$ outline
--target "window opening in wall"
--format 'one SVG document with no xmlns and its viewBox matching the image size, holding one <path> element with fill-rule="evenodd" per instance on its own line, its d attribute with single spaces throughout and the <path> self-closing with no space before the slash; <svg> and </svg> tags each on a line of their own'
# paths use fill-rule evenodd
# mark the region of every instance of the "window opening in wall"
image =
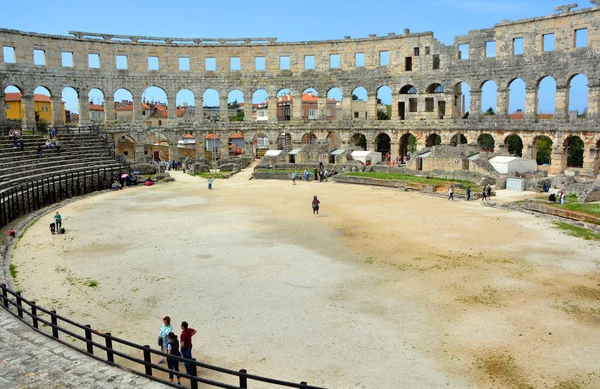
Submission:
<svg viewBox="0 0 600 389">
<path fill-rule="evenodd" d="M 127 55 L 116 55 L 116 69 L 120 70 L 124 70 L 128 69 Z"/>
<path fill-rule="evenodd" d="M 425 49 L 425 55 L 430 55 L 430 46 L 426 46 Z"/>
<path fill-rule="evenodd" d="M 355 66 L 358 67 L 365 67 L 365 54 L 363 53 L 356 53 L 355 56 Z"/>
<path fill-rule="evenodd" d="M 230 57 L 230 71 L 240 71 L 241 69 L 241 61 L 240 57 Z"/>
<path fill-rule="evenodd" d="M 288 56 L 280 56 L 280 70 L 289 70 L 291 69 L 290 64 L 290 57 Z"/>
<path fill-rule="evenodd" d="M 205 59 L 205 70 L 208 71 L 216 71 L 216 58 L 212 57 L 208 57 L 206 58 Z"/>
<path fill-rule="evenodd" d="M 36 49 L 34 49 L 34 65 L 46 66 L 45 65 L 45 54 L 44 50 Z"/>
<path fill-rule="evenodd" d="M 576 48 L 587 47 L 588 45 L 588 29 L 586 28 L 582 28 L 584 29 L 579 29 L 575 30 L 575 46 Z"/>
<path fill-rule="evenodd" d="M 406 57 L 405 60 L 405 71 L 412 71 L 412 57 Z"/>
<path fill-rule="evenodd" d="M 4 63 L 15 63 L 15 51 L 14 47 L 3 46 L 3 53 Z"/>
<path fill-rule="evenodd" d="M 313 55 L 307 55 L 304 60 L 305 64 L 305 70 L 313 70 L 315 67 L 315 59 Z"/>
<path fill-rule="evenodd" d="M 149 56 L 148 59 L 148 70 L 153 71 L 158 71 L 159 69 L 159 58 L 156 56 Z"/>
<path fill-rule="evenodd" d="M 258 71 L 264 71 L 266 70 L 266 66 L 265 57 L 255 57 L 255 70 Z"/>
<path fill-rule="evenodd" d="M 434 110 L 434 99 L 432 98 L 426 98 L 425 101 L 425 108 L 426 112 L 433 112 Z"/>
<path fill-rule="evenodd" d="M 496 45 L 496 41 L 487 41 L 486 44 L 485 49 L 486 47 L 486 58 L 495 58 L 496 56 L 496 50 L 497 46 Z"/>
<path fill-rule="evenodd" d="M 62 67 L 73 67 L 73 53 L 71 52 L 61 52 L 61 57 Z"/>
<path fill-rule="evenodd" d="M 190 58 L 188 57 L 180 57 L 178 58 L 178 62 L 179 70 L 182 71 L 190 71 Z"/>
<path fill-rule="evenodd" d="M 99 54 L 91 53 L 89 54 L 88 55 L 88 68 L 100 68 L 100 63 Z"/>
<path fill-rule="evenodd" d="M 378 54 L 380 54 L 380 66 L 389 66 L 390 62 L 390 56 L 389 51 L 382 51 Z"/>
<path fill-rule="evenodd" d="M 417 112 L 417 98 L 409 98 L 409 112 L 413 113 Z"/>
<path fill-rule="evenodd" d="M 414 56 L 416 57 L 420 55 L 420 49 L 419 47 L 415 47 L 414 50 Z"/>
<path fill-rule="evenodd" d="M 524 53 L 524 38 L 520 37 L 518 38 L 514 38 L 513 41 L 513 55 L 523 55 Z"/>
<path fill-rule="evenodd" d="M 458 59 L 466 60 L 469 59 L 469 44 L 460 44 L 458 47 Z"/>
<path fill-rule="evenodd" d="M 359 118 L 359 112 L 354 112 L 354 118 Z"/>
<path fill-rule="evenodd" d="M 433 57 L 433 70 L 437 70 L 440 69 L 440 58 L 439 54 L 434 54 Z"/>
<path fill-rule="evenodd" d="M 554 45 L 555 41 L 554 34 L 552 33 L 550 34 L 543 34 L 542 37 L 542 41 L 543 51 L 546 52 L 550 52 L 554 51 Z"/>
<path fill-rule="evenodd" d="M 340 55 L 338 54 L 331 54 L 330 57 L 330 68 L 335 69 L 339 69 L 341 65 L 340 62 Z"/>
</svg>

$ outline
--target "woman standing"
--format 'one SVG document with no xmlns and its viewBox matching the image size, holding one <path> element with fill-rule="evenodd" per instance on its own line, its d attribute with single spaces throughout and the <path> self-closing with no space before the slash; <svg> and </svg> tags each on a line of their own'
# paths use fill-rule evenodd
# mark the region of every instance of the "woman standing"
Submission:
<svg viewBox="0 0 600 389">
<path fill-rule="evenodd" d="M 316 217 L 318 217 L 319 209 L 320 205 L 320 201 L 318 199 L 316 195 L 315 195 L 312 202 L 313 214 Z"/>
<path fill-rule="evenodd" d="M 177 336 L 173 332 L 169 332 L 168 334 L 167 353 L 177 357 L 181 357 L 181 354 L 179 350 L 179 342 Z M 167 357 L 168 369 L 179 373 L 179 360 L 175 358 Z M 174 374 L 170 370 L 169 374 L 170 382 L 173 384 Z M 181 375 L 177 374 L 177 384 L 181 386 L 180 380 L 180 376 Z"/>
<path fill-rule="evenodd" d="M 159 332 L 159 338 L 158 342 L 162 352 L 166 352 L 168 341 L 168 334 L 173 332 L 173 328 L 170 322 L 171 320 L 169 316 L 165 316 L 163 319 L 163 324 L 161 324 Z M 161 364 L 165 362 L 164 358 L 160 358 L 162 359 L 157 363 Z"/>
</svg>

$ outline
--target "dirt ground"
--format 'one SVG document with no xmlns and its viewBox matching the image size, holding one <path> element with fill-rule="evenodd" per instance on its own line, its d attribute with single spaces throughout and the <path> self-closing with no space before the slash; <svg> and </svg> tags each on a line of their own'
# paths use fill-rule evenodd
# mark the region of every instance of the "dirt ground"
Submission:
<svg viewBox="0 0 600 389">
<path fill-rule="evenodd" d="M 388 189 L 337 184 L 249 180 L 250 172 L 246 170 L 228 181 L 216 180 L 214 191 L 208 191 L 205 180 L 174 173 L 178 182 L 111 192 L 74 202 L 61 208 L 67 235 L 49 234 L 50 213 L 28 229 L 18 244 L 11 261 L 18 268 L 17 285 L 27 297 L 93 327 L 142 344 L 155 345 L 162 316 L 170 315 L 176 325 L 185 319 L 199 332 L 194 338 L 194 357 L 201 361 L 281 379 L 335 388 L 600 388 L 600 245 L 562 234 L 547 221 L 529 215 L 488 208 L 477 202 L 454 201 Z M 322 202 L 320 217 L 311 216 L 310 201 L 316 193 Z"/>
</svg>

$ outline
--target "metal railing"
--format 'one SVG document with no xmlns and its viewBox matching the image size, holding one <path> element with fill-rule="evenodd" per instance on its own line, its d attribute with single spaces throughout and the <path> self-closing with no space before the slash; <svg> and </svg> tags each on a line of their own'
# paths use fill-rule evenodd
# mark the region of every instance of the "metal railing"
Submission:
<svg viewBox="0 0 600 389">
<path fill-rule="evenodd" d="M 136 368 L 126 368 L 135 373 L 172 387 L 180 387 L 171 383 L 165 378 L 157 377 L 154 372 L 171 373 L 189 380 L 190 389 L 197 389 L 201 384 L 228 389 L 244 389 L 251 388 L 252 381 L 269 384 L 278 387 L 309 389 L 325 389 L 321 387 L 309 385 L 305 382 L 295 383 L 250 374 L 244 369 L 236 371 L 196 361 L 195 359 L 186 359 L 152 349 L 147 345 L 142 346 L 132 342 L 114 336 L 109 332 L 102 332 L 95 330 L 89 325 L 83 325 L 58 314 L 55 310 L 48 310 L 23 297 L 20 292 L 13 291 L 4 284 L 0 284 L 2 307 L 13 315 L 31 327 L 45 335 L 65 345 L 99 360 L 118 367 L 124 367 L 115 361 L 121 359 Z M 152 356 L 163 358 L 167 358 L 188 364 L 189 368 L 186 373 L 180 372 L 174 372 L 165 367 L 152 362 Z M 212 375 L 221 374 L 229 383 L 223 382 L 210 378 L 202 377 L 202 372 Z M 128 349 L 143 356 L 139 358 L 121 350 Z"/>
</svg>

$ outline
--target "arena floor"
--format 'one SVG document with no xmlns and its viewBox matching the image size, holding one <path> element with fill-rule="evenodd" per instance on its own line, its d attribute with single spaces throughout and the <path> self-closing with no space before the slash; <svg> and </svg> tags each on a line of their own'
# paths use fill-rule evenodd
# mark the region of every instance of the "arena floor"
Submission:
<svg viewBox="0 0 600 389">
<path fill-rule="evenodd" d="M 18 268 L 17 285 L 27 297 L 93 327 L 142 344 L 155 345 L 162 316 L 169 315 L 176 324 L 185 319 L 199 332 L 194 338 L 194 357 L 202 361 L 281 379 L 336 388 L 580 388 L 600 388 L 600 252 L 598 244 L 567 236 L 542 219 L 468 203 L 386 189 L 338 184 L 248 180 L 250 173 L 246 171 L 227 181 L 216 181 L 214 191 L 207 191 L 205 180 L 175 173 L 176 183 L 109 192 L 71 203 L 60 209 L 68 234 L 52 236 L 47 229 L 53 214 L 48 214 L 27 230 L 14 252 L 12 262 Z M 316 193 L 322 202 L 320 218 L 311 217 L 310 201 Z"/>
</svg>

